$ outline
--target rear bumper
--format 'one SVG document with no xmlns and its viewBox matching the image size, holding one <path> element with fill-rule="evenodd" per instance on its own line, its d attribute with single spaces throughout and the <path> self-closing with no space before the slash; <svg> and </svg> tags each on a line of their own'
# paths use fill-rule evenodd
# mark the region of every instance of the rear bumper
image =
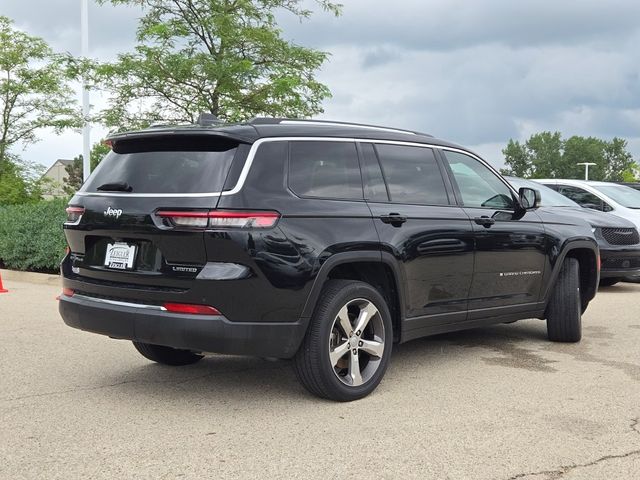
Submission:
<svg viewBox="0 0 640 480">
<path fill-rule="evenodd" d="M 633 276 L 640 275 L 640 249 L 636 248 L 628 248 L 606 249 L 600 249 L 601 261 L 601 269 L 600 278 L 609 278 Z"/>
<path fill-rule="evenodd" d="M 292 357 L 296 352 L 305 333 L 306 323 L 257 323 L 231 322 L 223 316 L 179 314 L 166 312 L 154 306 L 137 305 L 123 302 L 111 302 L 82 295 L 67 296 L 61 295 L 59 303 L 59 311 L 65 323 L 71 327 L 120 339 L 124 339 L 203 352 L 286 358 Z"/>
</svg>

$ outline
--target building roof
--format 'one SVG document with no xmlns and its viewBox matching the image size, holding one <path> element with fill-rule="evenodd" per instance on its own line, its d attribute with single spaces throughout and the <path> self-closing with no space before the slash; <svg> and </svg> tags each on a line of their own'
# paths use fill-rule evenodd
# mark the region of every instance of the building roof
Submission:
<svg viewBox="0 0 640 480">
<path fill-rule="evenodd" d="M 46 176 L 55 166 L 60 164 L 61 165 L 66 167 L 68 165 L 73 164 L 74 160 L 64 159 L 58 159 L 44 172 L 43 176 Z"/>
</svg>

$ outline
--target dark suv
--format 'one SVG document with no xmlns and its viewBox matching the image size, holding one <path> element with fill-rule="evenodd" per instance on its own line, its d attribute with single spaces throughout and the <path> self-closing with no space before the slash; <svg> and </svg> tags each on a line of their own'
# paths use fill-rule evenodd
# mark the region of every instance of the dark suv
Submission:
<svg viewBox="0 0 640 480">
<path fill-rule="evenodd" d="M 595 294 L 599 277 L 598 247 L 588 224 L 571 216 L 537 211 L 538 192 L 526 187 L 517 192 L 483 160 L 462 147 L 420 133 L 354 124 L 276 119 L 256 119 L 245 124 L 162 127 L 110 136 L 111 150 L 70 203 L 64 228 L 70 249 L 61 266 L 64 281 L 59 310 L 65 322 L 72 327 L 132 341 L 142 355 L 162 364 L 183 365 L 199 361 L 205 352 L 292 358 L 299 381 L 313 394 L 341 401 L 355 400 L 369 394 L 381 380 L 391 357 L 392 344 L 428 335 L 529 318 L 546 319 L 550 340 L 573 342 L 581 339 L 581 315 Z"/>
</svg>

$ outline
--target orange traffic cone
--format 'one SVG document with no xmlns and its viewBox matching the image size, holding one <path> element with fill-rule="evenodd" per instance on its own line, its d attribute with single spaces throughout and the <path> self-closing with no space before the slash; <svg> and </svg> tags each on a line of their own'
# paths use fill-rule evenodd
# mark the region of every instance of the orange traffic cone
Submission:
<svg viewBox="0 0 640 480">
<path fill-rule="evenodd" d="M 2 283 L 1 272 L 0 274 L 0 293 L 7 293 L 8 291 L 8 290 L 4 288 Z"/>
</svg>

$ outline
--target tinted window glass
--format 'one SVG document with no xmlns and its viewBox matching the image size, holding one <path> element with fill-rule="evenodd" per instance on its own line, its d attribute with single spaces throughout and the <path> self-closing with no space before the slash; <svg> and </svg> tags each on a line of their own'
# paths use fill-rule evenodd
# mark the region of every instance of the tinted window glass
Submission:
<svg viewBox="0 0 640 480">
<path fill-rule="evenodd" d="M 362 182 L 355 143 L 347 142 L 300 141 L 290 142 L 289 181 L 289 187 L 297 194 L 303 196 L 330 198 L 363 199 Z"/>
<path fill-rule="evenodd" d="M 569 198 L 583 207 L 589 208 L 602 211 L 610 211 L 611 207 L 600 199 L 599 197 L 581 188 L 572 186 L 563 185 L 559 185 L 559 192 Z"/>
<path fill-rule="evenodd" d="M 513 209 L 513 199 L 511 191 L 492 171 L 476 159 L 461 153 L 449 151 L 444 151 L 446 157 L 450 166 L 462 197 L 463 204 L 468 207 L 502 209 Z"/>
<path fill-rule="evenodd" d="M 388 202 L 389 198 L 375 150 L 372 144 L 365 143 L 361 144 L 362 154 L 362 168 L 364 187 L 365 198 L 372 201 L 377 201 Z"/>
<path fill-rule="evenodd" d="M 428 148 L 380 144 L 375 145 L 379 157 L 392 202 L 401 203 L 433 205 L 448 205 L 449 203 L 441 173 L 432 150 Z"/>
<path fill-rule="evenodd" d="M 119 141 L 114 144 L 113 149 L 100 163 L 81 191 L 96 192 L 100 186 L 111 183 L 125 183 L 129 185 L 132 193 L 209 193 L 221 191 L 238 146 L 237 142 L 201 137 L 153 138 Z"/>
</svg>

